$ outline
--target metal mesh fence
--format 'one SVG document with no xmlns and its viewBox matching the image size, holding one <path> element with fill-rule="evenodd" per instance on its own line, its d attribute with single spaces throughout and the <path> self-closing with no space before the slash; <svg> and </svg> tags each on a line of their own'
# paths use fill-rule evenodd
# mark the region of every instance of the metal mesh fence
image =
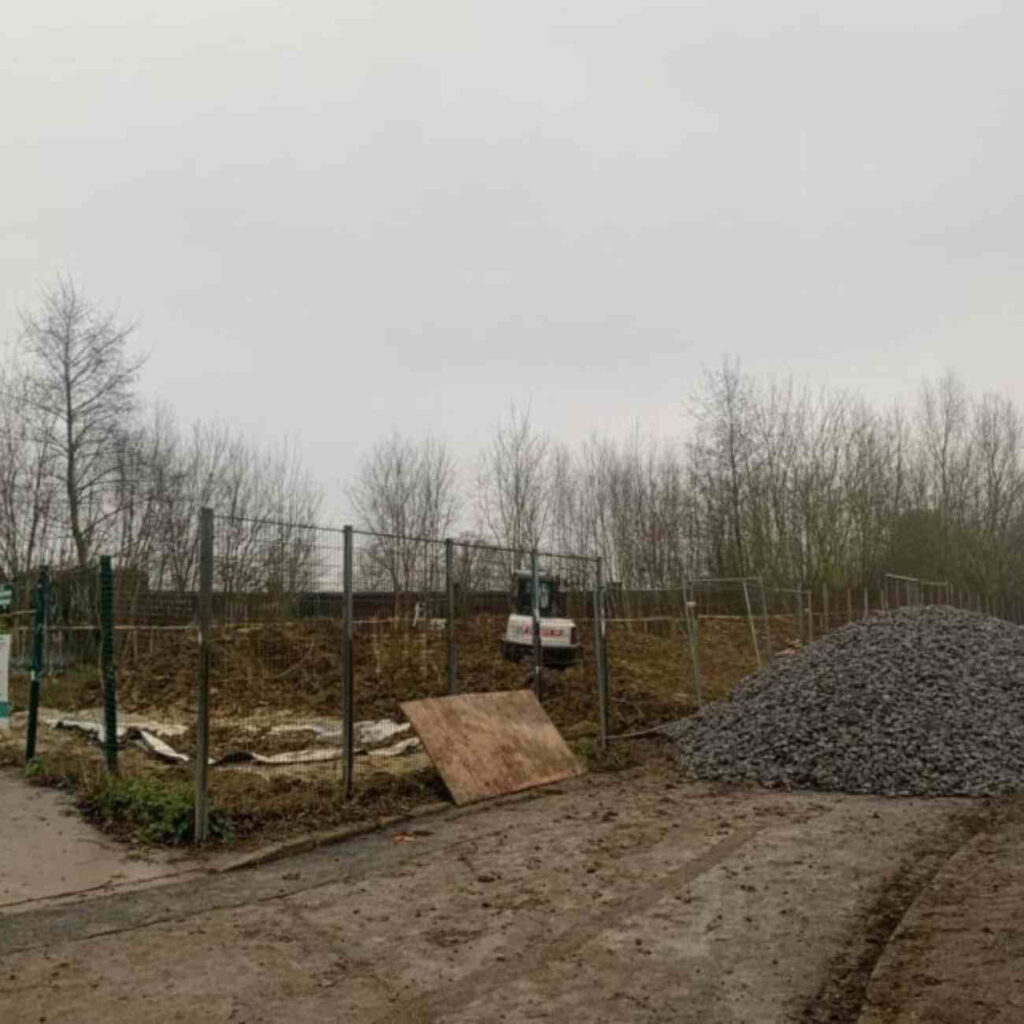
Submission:
<svg viewBox="0 0 1024 1024">
<path fill-rule="evenodd" d="M 357 791 L 382 791 L 431 766 L 401 707 L 406 700 L 531 686 L 560 730 L 571 741 L 630 734 L 690 714 L 701 702 L 725 696 L 737 681 L 778 655 L 859 618 L 911 604 L 951 604 L 1019 620 L 1020 606 L 958 593 L 946 584 L 888 575 L 875 588 L 822 586 L 768 587 L 759 579 L 685 579 L 678 588 L 633 589 L 602 581 L 600 560 L 568 554 L 537 553 L 466 541 L 420 539 L 220 515 L 214 517 L 206 555 L 199 534 L 190 565 L 173 569 L 99 559 L 102 566 L 31 575 L 15 582 L 2 624 L 10 635 L 11 703 L 22 715 L 31 695 L 31 664 L 38 665 L 38 754 L 61 745 L 75 731 L 89 736 L 94 757 L 115 716 L 123 771 L 166 769 L 196 781 L 197 803 L 229 786 L 250 785 L 254 800 L 312 781 L 339 801 Z"/>
<path fill-rule="evenodd" d="M 596 655 L 594 621 L 598 566 L 596 559 L 566 554 L 538 552 L 456 543 L 453 550 L 457 690 L 498 690 L 532 686 L 552 720 L 569 738 L 598 736 L 601 730 L 600 685 Z M 534 574 L 536 578 L 538 635 L 534 634 Z"/>
<path fill-rule="evenodd" d="M 116 694 L 116 719 L 120 745 L 119 771 L 127 774 L 160 770 L 185 782 L 195 754 L 195 696 L 198 643 L 197 626 L 198 589 L 195 571 L 177 574 L 178 583 L 170 583 L 170 575 L 143 563 L 134 565 L 113 559 L 113 687 Z"/>
<path fill-rule="evenodd" d="M 594 589 L 597 579 L 595 559 L 545 553 L 536 556 L 539 644 L 534 642 L 532 553 L 475 543 L 397 537 L 353 531 L 353 700 L 355 779 L 400 775 L 428 766 L 428 760 L 400 710 L 404 701 L 461 693 L 532 687 L 557 725 L 575 735 L 599 734 L 599 704 L 593 639 Z"/>
<path fill-rule="evenodd" d="M 37 572 L 18 589 L 19 599 L 14 618 L 17 624 L 12 631 L 11 686 L 13 707 L 25 709 L 25 726 L 32 697 L 34 673 L 37 704 L 30 755 L 39 757 L 66 746 L 72 732 L 86 735 L 92 741 L 102 740 L 105 719 L 103 680 L 101 672 L 100 588 L 97 568 L 51 570 L 47 568 Z"/>
<path fill-rule="evenodd" d="M 946 583 L 887 574 L 872 587 L 765 586 L 760 579 L 687 579 L 677 588 L 633 589 L 602 580 L 600 559 L 569 554 L 539 553 L 467 541 L 421 539 L 204 513 L 212 531 L 197 531 L 186 565 L 101 558 L 87 569 L 39 570 L 4 584 L 10 604 L 0 609 L 0 631 L 9 635 L 11 705 L 16 730 L 28 726 L 32 692 L 37 693 L 35 756 L 76 744 L 82 755 L 125 772 L 156 771 L 194 782 L 200 822 L 208 793 L 232 792 L 235 812 L 314 782 L 319 795 L 340 802 L 354 793 L 387 792 L 433 770 L 402 709 L 403 702 L 430 697 L 531 687 L 566 739 L 596 741 L 664 724 L 726 694 L 737 681 L 775 657 L 859 618 L 907 606 L 947 604 L 1021 622 L 1024 607 L 1004 596 L 960 592 Z M 119 749 L 101 745 L 115 723 Z"/>
<path fill-rule="evenodd" d="M 403 701 L 446 694 L 447 650 L 444 615 L 445 579 L 445 546 L 440 541 L 352 531 L 352 652 L 353 780 L 358 783 L 374 778 L 379 782 L 430 766 L 428 760 L 400 709 Z"/>
<path fill-rule="evenodd" d="M 216 515 L 213 521 L 213 550 L 209 674 L 208 750 L 210 789 L 215 795 L 220 779 L 243 772 L 262 779 L 339 778 L 342 770 L 341 689 L 341 639 L 343 564 L 343 531 L 335 529 Z M 190 657 L 192 673 L 189 690 L 176 685 L 173 690 L 191 700 L 195 679 L 196 657 Z M 190 749 L 196 746 L 195 726 L 185 735 Z"/>
</svg>

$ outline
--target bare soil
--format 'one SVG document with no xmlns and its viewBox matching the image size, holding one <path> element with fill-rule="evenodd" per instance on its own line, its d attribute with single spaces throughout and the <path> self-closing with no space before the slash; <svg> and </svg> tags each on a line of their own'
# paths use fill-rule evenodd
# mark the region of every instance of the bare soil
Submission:
<svg viewBox="0 0 1024 1024">
<path fill-rule="evenodd" d="M 339 623 L 324 618 L 223 627 L 216 629 L 211 686 L 211 713 L 215 718 L 238 719 L 276 714 L 337 716 L 340 698 Z M 673 720 L 695 710 L 691 657 L 678 623 L 611 624 L 607 630 L 613 728 L 620 732 Z M 447 693 L 445 634 L 433 631 L 389 630 L 368 622 L 357 629 L 354 656 L 356 718 L 361 719 L 400 718 L 400 702 Z M 155 711 L 185 721 L 192 719 L 199 649 L 191 629 L 146 633 L 136 640 L 119 635 L 119 701 L 121 710 L 138 714 Z M 499 652 L 505 617 L 481 616 L 460 622 L 458 637 L 459 689 L 476 692 L 520 687 L 529 681 L 529 665 L 504 661 Z M 747 622 L 737 619 L 707 619 L 701 629 L 701 669 L 704 696 L 711 700 L 726 695 L 732 686 L 757 666 Z M 597 730 L 597 699 L 592 636 L 587 623 L 580 630 L 582 659 L 566 670 L 546 670 L 543 703 L 558 727 Z M 68 710 L 102 705 L 101 681 L 95 667 L 84 665 L 44 681 L 43 703 Z M 16 711 L 27 706 L 27 678 L 14 676 L 10 693 Z"/>
<path fill-rule="evenodd" d="M 886 1021 L 1016 1021 L 1016 946 L 976 945 L 987 933 L 964 937 L 957 923 L 1001 904 L 1008 929 L 1020 917 L 1019 810 L 999 820 L 990 805 L 959 799 L 923 800 L 717 789 L 680 784 L 671 761 L 651 755 L 645 767 L 591 776 L 532 794 L 432 817 L 261 868 L 10 918 L 0 930 L 0 953 L 7 977 L 0 991 L 0 1019 L 9 1022 L 135 1022 L 141 1017 L 199 1022 L 427 1021 L 720 1022 L 855 1022 L 865 1009 L 864 1024 Z M 975 1015 L 938 1016 L 925 1001 L 937 980 L 944 987 L 939 1014 L 955 1004 L 980 1007 Z M 983 878 L 969 864 L 978 851 L 985 855 Z M 968 962 L 956 970 L 957 950 Z"/>
<path fill-rule="evenodd" d="M 858 1024 L 916 1024 L 927 1021 L 936 1024 L 1014 1024 L 1024 1020 L 1024 861 L 1024 815 L 1019 804 L 1007 808 L 1003 818 L 973 837 L 936 874 L 933 884 L 924 890 L 909 909 L 876 966 L 867 989 L 867 999 Z"/>
</svg>

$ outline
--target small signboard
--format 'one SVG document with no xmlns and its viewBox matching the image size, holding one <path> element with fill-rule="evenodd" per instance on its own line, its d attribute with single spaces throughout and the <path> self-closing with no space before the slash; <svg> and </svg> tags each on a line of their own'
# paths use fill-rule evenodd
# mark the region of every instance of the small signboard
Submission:
<svg viewBox="0 0 1024 1024">
<path fill-rule="evenodd" d="M 0 612 L 5 612 L 11 609 L 13 602 L 13 588 L 7 584 L 0 583 Z"/>
</svg>

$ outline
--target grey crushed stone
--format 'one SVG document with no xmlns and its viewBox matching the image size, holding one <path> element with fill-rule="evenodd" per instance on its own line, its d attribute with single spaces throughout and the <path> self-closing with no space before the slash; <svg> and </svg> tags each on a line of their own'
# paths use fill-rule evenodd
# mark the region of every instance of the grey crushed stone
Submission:
<svg viewBox="0 0 1024 1024">
<path fill-rule="evenodd" d="M 729 700 L 706 706 L 700 713 L 666 727 L 665 732 L 676 740 L 681 767 L 689 778 L 735 784 L 754 783 L 771 788 L 824 790 L 881 795 L 980 796 L 1024 791 L 1024 628 L 975 613 L 940 607 L 893 611 L 845 626 L 796 653 L 782 657 L 740 683 Z"/>
</svg>

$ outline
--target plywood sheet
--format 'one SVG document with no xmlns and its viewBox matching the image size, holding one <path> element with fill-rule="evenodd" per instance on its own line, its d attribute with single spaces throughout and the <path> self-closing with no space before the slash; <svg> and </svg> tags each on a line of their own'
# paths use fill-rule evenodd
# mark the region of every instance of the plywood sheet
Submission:
<svg viewBox="0 0 1024 1024">
<path fill-rule="evenodd" d="M 461 805 L 566 779 L 581 774 L 580 766 L 532 691 L 522 690 L 458 695 L 404 702 L 401 706 L 451 793 L 456 804 Z"/>
</svg>

